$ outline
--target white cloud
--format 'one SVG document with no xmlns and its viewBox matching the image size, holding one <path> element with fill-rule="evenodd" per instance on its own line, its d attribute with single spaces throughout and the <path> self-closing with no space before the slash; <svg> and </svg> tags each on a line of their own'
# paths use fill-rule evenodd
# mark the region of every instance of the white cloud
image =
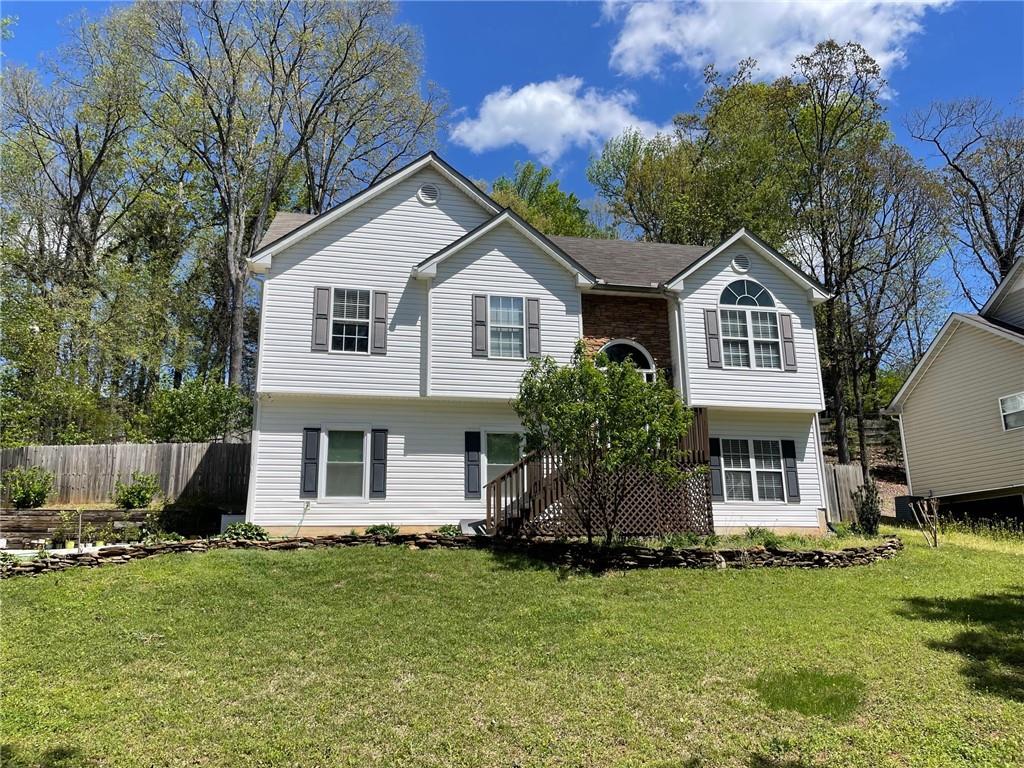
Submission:
<svg viewBox="0 0 1024 768">
<path fill-rule="evenodd" d="M 668 129 L 634 115 L 635 95 L 627 91 L 603 92 L 594 88 L 584 88 L 580 77 L 562 77 L 553 80 L 528 84 L 516 90 L 506 86 L 484 97 L 476 117 L 467 117 L 457 122 L 451 130 L 451 140 L 477 153 L 514 144 L 521 145 L 545 163 L 554 163 L 568 148 L 597 146 L 631 126 L 649 135 Z"/>
<path fill-rule="evenodd" d="M 634 76 L 659 74 L 664 64 L 679 65 L 698 71 L 709 63 L 729 72 L 741 58 L 753 57 L 758 60 L 760 74 L 768 78 L 789 74 L 795 56 L 808 52 L 823 39 L 860 42 L 885 70 L 904 63 L 906 40 L 921 31 L 921 21 L 927 10 L 946 6 L 951 0 L 857 0 L 774 0 L 770 2 L 728 2 L 702 0 L 684 3 L 645 3 L 628 5 L 607 1 L 603 12 L 606 19 L 623 18 L 622 29 L 614 45 L 610 63 L 617 71 Z"/>
</svg>

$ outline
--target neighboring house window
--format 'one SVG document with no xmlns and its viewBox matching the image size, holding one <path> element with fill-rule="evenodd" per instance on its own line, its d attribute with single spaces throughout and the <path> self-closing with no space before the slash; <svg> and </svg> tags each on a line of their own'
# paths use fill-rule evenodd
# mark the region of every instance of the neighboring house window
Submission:
<svg viewBox="0 0 1024 768">
<path fill-rule="evenodd" d="M 333 292 L 331 333 L 331 350 L 335 351 L 365 353 L 369 352 L 371 294 L 370 290 L 335 288 Z"/>
<path fill-rule="evenodd" d="M 721 334 L 723 355 L 722 360 L 725 367 L 740 367 L 766 369 L 782 369 L 779 321 L 774 301 L 768 291 L 752 280 L 737 280 L 725 288 L 720 299 Z"/>
<path fill-rule="evenodd" d="M 511 296 L 489 296 L 489 353 L 491 357 L 512 358 L 524 358 L 525 317 L 523 297 Z"/>
<path fill-rule="evenodd" d="M 652 383 L 656 378 L 656 372 L 652 358 L 642 346 L 630 340 L 618 339 L 609 342 L 600 349 L 599 353 L 603 352 L 611 362 L 620 363 L 631 361 L 644 376 L 647 381 Z"/>
<path fill-rule="evenodd" d="M 1004 432 L 1005 431 L 1024 427 L 1024 392 L 1000 398 L 999 402 Z"/>
<path fill-rule="evenodd" d="M 327 435 L 327 451 L 325 465 L 324 495 L 335 497 L 362 497 L 364 493 L 364 456 L 365 432 L 352 430 L 328 430 Z"/>
<path fill-rule="evenodd" d="M 781 444 L 776 440 L 722 438 L 721 442 L 722 460 L 726 501 L 785 501 L 785 493 Z"/>
<path fill-rule="evenodd" d="M 521 457 L 522 436 L 518 433 L 506 433 L 488 432 L 486 436 L 486 481 L 489 483 L 516 464 Z"/>
</svg>

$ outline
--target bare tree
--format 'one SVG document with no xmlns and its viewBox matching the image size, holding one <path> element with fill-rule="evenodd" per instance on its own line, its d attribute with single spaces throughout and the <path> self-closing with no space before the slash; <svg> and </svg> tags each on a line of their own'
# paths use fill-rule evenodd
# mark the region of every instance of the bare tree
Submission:
<svg viewBox="0 0 1024 768">
<path fill-rule="evenodd" d="M 957 101 L 933 103 L 928 109 L 914 114 L 908 121 L 908 129 L 915 139 L 930 144 L 944 163 L 956 247 L 951 253 L 954 272 L 964 295 L 978 309 L 1024 251 L 1024 118 L 1019 113 L 1005 116 L 988 101 L 975 98 Z"/>
<path fill-rule="evenodd" d="M 849 283 L 863 246 L 872 236 L 871 220 L 874 214 L 875 169 L 867 159 L 876 152 L 885 135 L 879 98 L 885 86 L 879 66 L 858 43 L 841 45 L 831 40 L 818 44 L 812 53 L 797 58 L 789 86 L 797 90 L 798 98 L 788 100 L 788 118 L 796 143 L 803 183 L 797 198 L 797 233 L 792 246 L 802 252 L 802 260 L 820 275 L 825 288 L 834 298 L 824 303 L 819 332 L 823 355 L 823 373 L 831 398 L 839 462 L 848 464 L 850 456 L 847 434 L 846 384 L 849 379 L 849 346 L 844 330 L 848 322 L 847 305 Z"/>
<path fill-rule="evenodd" d="M 382 172 L 433 129 L 429 117 L 394 125 L 371 115 L 377 104 L 388 105 L 390 84 L 402 81 L 407 95 L 418 78 L 419 65 L 411 31 L 394 23 L 393 6 L 385 2 L 334 3 L 327 0 L 220 3 L 193 0 L 181 3 L 146 2 L 138 8 L 151 21 L 145 41 L 155 60 L 146 114 L 168 139 L 199 163 L 212 189 L 223 234 L 221 265 L 229 291 L 229 383 L 241 384 L 246 339 L 247 258 L 252 255 L 272 213 L 288 189 L 301 162 L 306 161 L 310 207 L 316 211 L 333 193 L 340 162 L 346 161 L 349 174 L 361 165 Z"/>
</svg>

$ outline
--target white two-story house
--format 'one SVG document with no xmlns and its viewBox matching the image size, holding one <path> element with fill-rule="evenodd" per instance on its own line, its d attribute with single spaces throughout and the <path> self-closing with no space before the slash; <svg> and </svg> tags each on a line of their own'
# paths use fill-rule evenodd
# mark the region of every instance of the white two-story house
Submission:
<svg viewBox="0 0 1024 768">
<path fill-rule="evenodd" d="M 810 532 L 822 529 L 826 502 L 817 416 L 824 406 L 812 307 L 827 298 L 823 290 L 755 236 L 741 230 L 716 248 L 544 236 L 498 204 L 432 152 L 317 217 L 279 213 L 249 264 L 263 285 L 247 519 L 278 534 L 339 532 L 385 522 L 416 530 L 483 517 L 486 484 L 520 460 L 520 425 L 509 403 L 531 358 L 545 355 L 567 364 L 579 339 L 615 359 L 631 358 L 645 371 L 665 370 L 706 429 L 714 523 L 719 532 L 755 526 Z"/>
</svg>

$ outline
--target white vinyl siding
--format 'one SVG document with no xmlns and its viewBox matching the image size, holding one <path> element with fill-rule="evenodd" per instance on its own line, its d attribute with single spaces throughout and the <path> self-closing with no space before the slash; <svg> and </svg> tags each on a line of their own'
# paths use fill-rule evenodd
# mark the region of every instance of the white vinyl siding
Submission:
<svg viewBox="0 0 1024 768">
<path fill-rule="evenodd" d="M 432 526 L 458 522 L 465 518 L 484 519 L 485 499 L 465 499 L 465 431 L 512 433 L 522 430 L 518 420 L 507 402 L 462 402 L 399 398 L 383 399 L 278 395 L 261 399 L 254 449 L 254 467 L 249 520 L 265 526 L 297 526 L 301 518 L 304 526 L 340 526 L 346 529 L 376 523 Z M 366 498 L 365 473 L 363 499 L 323 496 L 323 474 L 320 479 L 319 498 L 306 500 L 299 497 L 302 427 L 323 425 L 326 430 L 388 429 L 387 498 Z M 325 465 L 325 436 L 321 436 L 321 466 Z M 368 439 L 364 444 L 364 458 L 369 456 Z M 309 501 L 309 509 L 303 520 L 304 504 Z"/>
<path fill-rule="evenodd" d="M 685 279 L 682 293 L 686 385 L 691 405 L 819 411 L 824 409 L 813 312 L 808 290 L 790 278 L 774 260 L 763 256 L 738 243 L 717 256 Z M 767 311 L 757 307 L 720 307 L 722 290 L 735 281 L 744 279 L 756 282 L 768 290 L 776 302 L 776 312 L 771 312 L 777 321 L 779 314 L 790 314 L 792 319 L 797 371 L 783 371 L 776 363 L 779 347 L 763 317 L 758 316 L 756 332 L 762 335 L 759 345 L 749 313 Z M 708 367 L 704 309 L 743 311 L 745 328 L 730 351 L 728 330 L 740 330 L 735 324 L 727 330 L 724 311 L 719 313 L 723 348 L 723 368 Z M 731 263 L 736 253 L 746 253 L 750 260 L 750 269 L 742 275 L 732 270 Z M 738 367 L 730 367 L 730 353 Z M 757 367 L 759 354 L 762 367 Z"/>
<path fill-rule="evenodd" d="M 258 391 L 366 395 L 419 396 L 425 369 L 421 356 L 424 323 L 427 309 L 427 284 L 409 277 L 412 267 L 488 219 L 487 212 L 433 169 L 426 168 L 273 257 L 273 264 L 263 286 L 262 321 Z M 388 292 L 387 355 L 311 353 L 314 286 L 361 289 Z M 428 181 L 440 189 L 440 200 L 431 206 L 418 201 L 417 190 Z"/>
<path fill-rule="evenodd" d="M 1024 346 L 991 332 L 961 322 L 951 329 L 933 354 L 929 367 L 922 372 L 903 403 L 902 419 L 912 491 L 916 495 L 953 495 L 1024 485 L 1024 429 L 1004 430 L 998 399 L 1021 390 L 1024 380 Z"/>
<path fill-rule="evenodd" d="M 1024 268 L 1018 268 L 1014 277 L 1014 284 L 1007 287 L 997 303 L 987 312 L 987 316 L 1024 329 Z"/>
<path fill-rule="evenodd" d="M 710 434 L 721 439 L 723 479 L 726 493 L 726 501 L 712 503 L 715 527 L 742 528 L 751 526 L 813 528 L 818 527 L 818 509 L 825 507 L 823 484 L 819 469 L 820 442 L 814 426 L 814 414 L 730 409 L 713 409 L 708 412 Z M 794 440 L 800 498 L 798 503 L 786 503 L 781 448 L 781 440 Z"/>
<path fill-rule="evenodd" d="M 503 224 L 439 264 L 431 296 L 431 394 L 437 396 L 487 397 L 508 400 L 517 394 L 520 379 L 529 362 L 521 357 L 495 357 L 493 352 L 486 358 L 472 356 L 472 296 L 480 294 L 539 298 L 542 354 L 553 356 L 559 363 L 568 363 L 580 333 L 580 299 L 574 276 L 515 230 L 511 224 Z"/>
</svg>

